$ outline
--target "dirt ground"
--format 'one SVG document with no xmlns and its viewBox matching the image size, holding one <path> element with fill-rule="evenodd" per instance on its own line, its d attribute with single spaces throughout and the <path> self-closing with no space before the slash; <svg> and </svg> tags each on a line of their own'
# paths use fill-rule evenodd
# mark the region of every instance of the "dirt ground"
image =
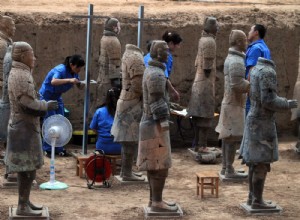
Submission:
<svg viewBox="0 0 300 220">
<path fill-rule="evenodd" d="M 172 152 L 173 166 L 170 170 L 164 192 L 164 199 L 173 200 L 179 203 L 184 213 L 183 219 L 222 219 L 226 220 L 237 219 L 296 219 L 300 219 L 300 180 L 299 176 L 300 164 L 300 155 L 295 154 L 294 147 L 296 139 L 290 135 L 283 135 L 280 139 L 280 160 L 272 165 L 272 169 L 267 178 L 265 189 L 265 199 L 272 200 L 278 203 L 283 209 L 282 215 L 274 216 L 248 216 L 239 208 L 239 204 L 246 200 L 248 189 L 247 183 L 240 184 L 232 183 L 221 183 L 219 198 L 210 198 L 201 199 L 196 197 L 196 181 L 195 172 L 205 170 L 220 171 L 221 164 L 211 165 L 200 165 L 191 158 L 187 151 L 189 144 L 172 139 Z M 81 179 L 75 175 L 76 162 L 74 158 L 69 157 L 56 159 L 56 179 L 69 185 L 68 190 L 58 191 L 44 191 L 37 189 L 32 190 L 31 200 L 35 203 L 46 205 L 49 209 L 50 215 L 52 220 L 89 219 L 144 219 L 143 208 L 148 202 L 149 185 L 122 185 L 114 180 L 112 187 L 108 189 L 91 190 L 87 189 L 85 179 Z M 82 0 L 34 0 L 24 0 L 20 1 L 14 0 L 1 0 L 0 14 L 27 14 L 44 13 L 45 17 L 67 14 L 87 14 L 88 3 L 94 4 L 94 11 L 96 15 L 114 15 L 118 14 L 136 16 L 139 5 L 144 4 L 146 17 L 161 17 L 168 16 L 174 19 L 183 26 L 182 23 L 188 24 L 195 21 L 194 13 L 201 11 L 205 14 L 212 12 L 222 14 L 225 10 L 235 11 L 238 15 L 240 10 L 257 10 L 270 11 L 272 16 L 277 13 L 283 23 L 288 23 L 293 17 L 286 16 L 282 11 L 299 13 L 299 0 L 292 0 L 286 1 L 287 5 L 253 4 L 247 4 L 252 0 L 226 1 L 231 3 L 225 3 L 215 4 L 192 1 L 160 1 L 150 0 L 146 1 L 138 0 L 96 0 L 92 1 Z M 0 188 L 0 220 L 8 219 L 8 207 L 17 204 L 17 190 Z M 40 184 L 49 180 L 49 159 L 45 157 L 45 165 L 38 172 L 36 181 Z M 3 180 L 4 166 L 0 163 L 0 184 Z M 248 169 L 240 165 L 240 161 L 236 160 L 234 167 Z M 277 2 L 273 1 L 262 0 L 262 3 Z"/>
<path fill-rule="evenodd" d="M 221 167 L 221 163 L 214 165 L 202 165 L 193 160 L 187 150 L 187 146 L 178 146 L 172 149 L 172 154 L 173 166 L 170 170 L 167 180 L 164 192 L 164 198 L 178 202 L 183 210 L 185 216 L 181 219 L 199 219 L 212 220 L 221 219 L 225 220 L 238 219 L 262 219 L 266 220 L 281 219 L 299 219 L 300 215 L 299 211 L 300 207 L 300 181 L 299 177 L 300 161 L 300 155 L 295 154 L 294 147 L 296 140 L 294 137 L 284 138 L 280 140 L 280 160 L 272 165 L 272 171 L 268 174 L 264 194 L 265 199 L 271 200 L 277 202 L 283 209 L 282 215 L 270 216 L 248 216 L 239 208 L 239 204 L 246 200 L 248 191 L 247 183 L 227 183 L 221 182 L 219 189 L 220 193 L 219 198 L 207 197 L 203 199 L 197 198 L 196 193 L 196 181 L 195 172 L 206 170 L 219 171 Z M 116 179 L 112 183 L 112 187 L 93 190 L 86 188 L 86 179 L 81 179 L 75 175 L 75 171 L 76 163 L 73 157 L 61 158 L 56 158 L 56 179 L 69 185 L 69 189 L 58 191 L 51 191 L 35 189 L 32 190 L 31 199 L 34 203 L 46 205 L 49 209 L 50 215 L 52 220 L 89 219 L 144 219 L 143 207 L 148 201 L 149 188 L 147 184 L 127 185 L 122 185 Z M 17 205 L 17 189 L 8 189 L 0 188 L 1 201 L 0 206 L 0 220 L 8 219 L 8 207 Z M 38 184 L 49 181 L 49 158 L 45 158 L 45 164 L 42 169 L 38 170 L 37 179 Z M 235 168 L 244 168 L 247 172 L 247 167 L 240 165 L 240 161 L 236 159 L 235 164 Z M 0 164 L 0 182 L 3 180 L 4 166 Z M 204 195 L 210 196 L 209 189 Z M 67 149 L 74 148 L 74 144 Z"/>
</svg>

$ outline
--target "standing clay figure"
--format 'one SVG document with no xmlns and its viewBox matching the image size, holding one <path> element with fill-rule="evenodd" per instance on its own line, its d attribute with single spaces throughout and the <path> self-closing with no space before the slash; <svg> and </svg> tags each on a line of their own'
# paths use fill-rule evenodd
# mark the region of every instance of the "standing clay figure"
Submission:
<svg viewBox="0 0 300 220">
<path fill-rule="evenodd" d="M 218 24 L 216 18 L 212 17 L 206 17 L 204 24 L 204 30 L 201 37 L 199 41 L 198 51 L 197 56 L 195 62 L 196 69 L 196 73 L 194 81 L 192 88 L 191 96 L 187 111 L 189 116 L 192 116 L 192 120 L 194 125 L 195 131 L 195 136 L 194 141 L 195 147 L 195 151 L 201 153 L 208 152 L 207 143 L 208 130 L 211 128 L 214 116 L 215 102 L 215 90 L 216 68 L 216 44 L 215 37 L 218 30 Z"/>
<path fill-rule="evenodd" d="M 219 122 L 215 130 L 219 133 L 219 139 L 222 139 L 222 166 L 221 175 L 225 175 L 225 178 L 244 178 L 248 175 L 236 173 L 232 165 L 234 161 L 237 146 L 242 139 L 244 127 L 245 111 L 245 95 L 249 90 L 250 86 L 249 82 L 245 79 L 244 74 L 245 66 L 244 62 L 245 58 L 245 52 L 247 44 L 247 39 L 245 33 L 239 30 L 232 30 L 229 39 L 230 48 L 224 64 L 224 95 L 221 108 Z"/>
<path fill-rule="evenodd" d="M 115 18 L 108 18 L 105 23 L 104 28 L 103 36 L 100 42 L 100 55 L 98 63 L 99 63 L 99 71 L 97 81 L 97 101 L 96 105 L 98 106 L 104 104 L 106 96 L 106 92 L 112 87 L 120 87 L 121 80 L 120 82 L 121 75 L 120 71 L 121 61 L 121 45 L 119 40 L 117 37 L 121 30 L 119 21 Z"/>
<path fill-rule="evenodd" d="M 16 173 L 18 174 L 18 185 L 19 199 L 16 214 L 26 216 L 37 216 L 42 214 L 42 207 L 39 207 L 32 204 L 29 199 L 32 183 L 36 175 L 36 170 L 40 168 L 43 164 L 43 156 L 41 136 L 40 125 L 40 116 L 45 115 L 47 110 L 57 109 L 58 105 L 56 101 L 42 101 L 37 98 L 37 93 L 34 87 L 34 81 L 31 73 L 34 66 L 35 59 L 33 50 L 29 44 L 25 42 L 14 42 L 12 49 L 12 68 L 9 75 L 8 82 L 8 89 L 11 112 L 9 122 L 6 154 L 4 160 L 9 172 Z"/>
<path fill-rule="evenodd" d="M 263 193 L 267 172 L 270 172 L 270 164 L 278 160 L 278 144 L 274 113 L 281 111 L 286 111 L 292 108 L 297 108 L 297 100 L 288 100 L 285 98 L 277 96 L 277 84 L 275 68 L 273 61 L 259 57 L 257 64 L 251 71 L 250 76 L 250 82 L 251 82 L 249 95 L 251 103 L 250 110 L 246 119 L 244 134 L 240 149 L 240 153 L 244 163 L 249 167 L 249 195 L 247 203 L 253 209 L 272 209 L 277 206 L 271 203 L 266 203 L 263 199 Z"/>
<path fill-rule="evenodd" d="M 166 42 L 162 41 L 153 41 L 150 51 L 150 55 L 152 59 L 148 64 L 149 64 L 144 73 L 143 80 L 143 92 L 144 112 L 140 123 L 139 144 L 137 163 L 138 169 L 141 171 L 147 171 L 147 175 L 150 187 L 150 200 L 149 205 L 151 211 L 162 212 L 168 212 L 172 211 L 176 212 L 178 208 L 175 204 L 171 204 L 163 201 L 162 195 L 166 179 L 168 175 L 168 170 L 171 166 L 171 152 L 169 128 L 169 109 L 167 101 L 167 93 L 166 95 L 167 80 L 164 74 L 165 67 L 164 62 L 166 62 L 168 54 L 168 47 Z"/>
<path fill-rule="evenodd" d="M 296 152 L 299 153 L 300 153 L 300 109 L 298 105 L 298 108 L 293 109 L 291 110 L 292 114 L 291 116 L 291 120 L 297 120 L 297 126 L 298 136 L 298 140 L 296 146 Z M 296 81 L 294 89 L 293 98 L 299 101 L 300 99 L 300 57 L 299 57 L 298 74 L 297 81 Z M 300 51 L 300 46 L 299 48 L 299 53 Z"/>
<path fill-rule="evenodd" d="M 114 122 L 110 133 L 114 136 L 114 142 L 120 142 L 122 145 L 122 161 L 121 176 L 123 181 L 144 181 L 144 179 L 133 174 L 132 169 L 134 154 L 137 150 L 138 145 L 139 125 L 142 115 L 142 79 L 145 68 L 144 64 L 142 51 L 137 47 L 135 45 L 127 44 L 126 49 L 122 58 L 122 90 L 118 102 Z"/>
<path fill-rule="evenodd" d="M 10 39 L 14 36 L 15 30 L 15 24 L 12 18 L 8 16 L 0 16 L 0 92 L 2 92 L 2 99 L 0 99 L 0 141 L 6 143 L 7 135 L 7 128 L 9 117 L 10 112 L 9 103 L 9 99 L 8 95 L 7 86 L 8 77 L 11 67 L 12 60 L 11 59 L 11 51 L 12 39 Z"/>
</svg>

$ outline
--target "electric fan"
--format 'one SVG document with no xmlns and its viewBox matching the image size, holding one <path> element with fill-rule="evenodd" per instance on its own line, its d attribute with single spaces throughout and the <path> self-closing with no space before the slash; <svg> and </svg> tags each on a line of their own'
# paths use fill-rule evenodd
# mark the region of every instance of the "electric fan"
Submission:
<svg viewBox="0 0 300 220">
<path fill-rule="evenodd" d="M 72 126 L 68 119 L 61 115 L 57 114 L 49 117 L 44 121 L 42 128 L 42 134 L 44 141 L 50 145 L 51 145 L 51 149 L 50 172 L 50 181 L 42 184 L 40 186 L 41 189 L 56 190 L 64 189 L 68 188 L 68 185 L 62 182 L 56 181 L 55 178 L 55 147 L 58 146 L 63 146 L 69 142 L 72 136 Z"/>
</svg>

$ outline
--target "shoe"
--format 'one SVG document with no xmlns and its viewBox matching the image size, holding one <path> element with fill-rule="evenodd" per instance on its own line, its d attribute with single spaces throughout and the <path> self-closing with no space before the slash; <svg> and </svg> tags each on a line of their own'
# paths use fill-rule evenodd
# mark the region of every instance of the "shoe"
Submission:
<svg viewBox="0 0 300 220">
<path fill-rule="evenodd" d="M 64 150 L 60 152 L 59 151 L 58 156 L 64 157 L 68 157 L 72 156 L 68 153 L 66 152 L 68 151 Z"/>
</svg>

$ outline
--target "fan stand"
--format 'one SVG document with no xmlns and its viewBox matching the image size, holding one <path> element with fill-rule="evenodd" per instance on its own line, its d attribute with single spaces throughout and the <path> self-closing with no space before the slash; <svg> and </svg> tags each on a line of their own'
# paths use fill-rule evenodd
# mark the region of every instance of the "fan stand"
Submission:
<svg viewBox="0 0 300 220">
<path fill-rule="evenodd" d="M 42 184 L 40 186 L 41 189 L 50 190 L 61 190 L 69 188 L 67 187 L 69 186 L 65 183 L 58 181 L 55 180 L 55 148 L 56 138 L 58 137 L 53 137 L 52 135 L 51 144 L 51 152 L 50 169 L 50 181 Z"/>
</svg>

